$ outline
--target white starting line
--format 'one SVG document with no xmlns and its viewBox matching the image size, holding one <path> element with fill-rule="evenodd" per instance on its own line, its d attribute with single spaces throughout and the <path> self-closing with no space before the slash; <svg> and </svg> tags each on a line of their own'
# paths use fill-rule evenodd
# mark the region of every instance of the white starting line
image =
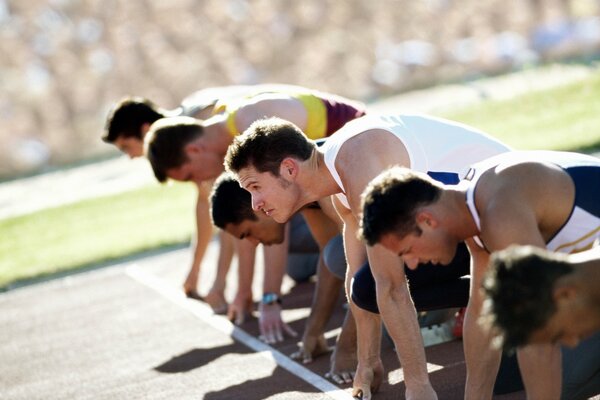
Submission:
<svg viewBox="0 0 600 400">
<path fill-rule="evenodd" d="M 274 361 L 281 367 L 318 389 L 333 399 L 340 400 L 349 400 L 353 399 L 350 393 L 339 388 L 320 376 L 305 368 L 275 349 L 243 331 L 224 317 L 215 315 L 208 306 L 199 302 L 186 298 L 182 292 L 166 284 L 155 276 L 145 271 L 134 263 L 133 265 L 126 267 L 125 272 L 127 276 L 155 291 L 168 300 L 191 313 L 204 322 L 235 339 L 269 360 Z"/>
</svg>

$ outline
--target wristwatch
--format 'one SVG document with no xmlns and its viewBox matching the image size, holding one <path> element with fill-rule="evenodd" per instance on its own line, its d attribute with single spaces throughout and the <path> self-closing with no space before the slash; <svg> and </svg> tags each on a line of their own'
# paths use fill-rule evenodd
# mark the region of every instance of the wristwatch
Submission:
<svg viewBox="0 0 600 400">
<path fill-rule="evenodd" d="M 262 295 L 261 303 L 264 305 L 270 305 L 275 303 L 280 304 L 282 303 L 280 296 L 275 293 L 266 293 Z"/>
</svg>

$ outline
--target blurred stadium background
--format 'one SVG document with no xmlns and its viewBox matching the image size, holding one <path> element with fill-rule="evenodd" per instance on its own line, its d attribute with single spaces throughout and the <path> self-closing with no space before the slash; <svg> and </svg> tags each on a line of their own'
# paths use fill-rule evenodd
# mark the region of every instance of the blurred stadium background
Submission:
<svg viewBox="0 0 600 400">
<path fill-rule="evenodd" d="M 0 178 L 5 179 L 50 169 L 62 165 L 113 156 L 116 150 L 100 141 L 105 117 L 112 103 L 125 95 L 147 96 L 165 108 L 175 107 L 181 99 L 195 90 L 213 86 L 273 82 L 292 83 L 369 101 L 405 91 L 451 81 L 456 82 L 528 67 L 549 61 L 573 59 L 586 62 L 595 61 L 600 49 L 600 0 L 588 0 L 205 0 L 0 0 Z"/>
</svg>

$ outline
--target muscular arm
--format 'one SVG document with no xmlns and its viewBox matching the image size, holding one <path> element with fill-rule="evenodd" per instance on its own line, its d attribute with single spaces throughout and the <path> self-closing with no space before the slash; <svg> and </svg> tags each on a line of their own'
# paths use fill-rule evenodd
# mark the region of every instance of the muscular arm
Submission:
<svg viewBox="0 0 600 400">
<path fill-rule="evenodd" d="M 289 245 L 289 223 L 286 227 L 285 240 L 280 244 L 268 246 L 264 246 L 264 260 L 265 264 L 263 286 L 263 293 L 272 293 L 281 294 L 281 286 L 283 278 L 285 274 Z M 268 343 L 273 343 L 283 341 L 283 331 L 291 336 L 295 336 L 298 334 L 283 321 L 281 316 L 282 306 L 277 303 L 266 305 L 261 303 L 259 306 L 259 329 L 264 339 Z"/>
<path fill-rule="evenodd" d="M 376 280 L 377 299 L 381 315 L 392 335 L 404 372 L 407 398 L 432 399 L 438 398 L 429 382 L 426 365 L 424 348 L 414 306 L 410 297 L 401 262 L 395 255 L 380 247 L 374 247 L 367 250 L 371 269 Z M 340 150 L 335 164 L 344 184 L 354 220 L 354 226 L 346 224 L 346 229 L 352 229 L 346 236 L 353 237 L 358 246 L 357 225 L 361 211 L 360 203 L 362 193 L 371 179 L 387 168 L 393 165 L 401 165 L 410 166 L 410 159 L 406 150 L 402 143 L 390 133 L 385 131 L 374 130 L 355 137 L 344 144 Z M 359 367 L 361 362 L 361 357 L 368 357 L 371 353 L 362 351 L 360 346 L 366 344 L 360 339 L 363 334 L 361 326 L 358 325 L 359 315 L 355 314 L 359 338 Z"/>
<path fill-rule="evenodd" d="M 202 260 L 213 233 L 209 213 L 209 203 L 208 198 L 210 190 L 210 183 L 204 183 L 198 186 L 198 194 L 196 206 L 196 234 L 192 244 L 193 248 L 193 258 L 192 263 L 184 284 L 184 291 L 189 295 L 196 293 Z"/>
<path fill-rule="evenodd" d="M 544 199 L 545 187 L 536 188 L 539 183 L 535 177 L 528 177 L 521 174 L 507 180 L 511 182 L 509 191 L 503 184 L 503 180 L 496 177 L 493 184 L 485 183 L 478 190 L 476 201 L 481 212 L 481 236 L 488 249 L 492 252 L 504 249 L 512 244 L 529 245 L 545 248 L 545 242 L 540 228 L 543 218 L 553 218 L 544 212 L 544 204 L 552 204 L 554 209 L 560 208 L 558 200 Z M 483 331 L 476 321 L 480 314 L 483 298 L 481 291 L 481 284 L 490 257 L 472 243 L 470 245 L 473 261 L 471 297 L 465 320 L 465 350 L 468 374 L 466 398 L 490 398 L 499 361 L 499 354 L 490 349 L 490 340 L 489 333 Z M 521 371 L 528 397 L 534 399 L 557 399 L 560 394 L 561 379 L 560 366 L 561 359 L 558 347 L 551 345 L 526 346 L 517 352 Z"/>
<path fill-rule="evenodd" d="M 478 322 L 483 302 L 483 297 L 480 289 L 482 281 L 489 259 L 489 254 L 471 239 L 466 241 L 471 254 L 471 278 L 470 297 L 465 316 L 463 342 L 467 371 L 467 377 L 465 391 L 465 399 L 491 399 L 495 380 L 498 371 L 501 355 L 500 351 L 492 348 L 490 332 L 485 331 Z"/>
<path fill-rule="evenodd" d="M 356 219 L 352 213 L 343 206 L 338 204 L 337 208 L 344 223 L 343 234 L 344 246 L 348 268 L 346 273 L 345 286 L 351 313 L 355 321 L 357 333 L 357 353 L 358 363 L 353 386 L 353 396 L 360 396 L 364 399 L 371 399 L 371 393 L 377 391 L 382 380 L 383 372 L 380 356 L 381 328 L 381 322 L 379 315 L 368 312 L 356 306 L 351 299 L 351 279 L 366 260 L 366 253 L 365 246 L 358 240 L 356 233 L 358 228 Z"/>
<path fill-rule="evenodd" d="M 305 363 L 312 362 L 312 358 L 329 351 L 324 335 L 325 326 L 332 314 L 341 289 L 344 282 L 335 277 L 323 263 L 323 251 L 328 242 L 339 233 L 338 226 L 319 209 L 307 208 L 301 212 L 313 236 L 319 247 L 320 255 L 317 270 L 317 280 L 313 297 L 310 314 L 307 320 L 300 349 L 297 353 L 294 353 L 294 358 L 300 359 Z"/>
</svg>

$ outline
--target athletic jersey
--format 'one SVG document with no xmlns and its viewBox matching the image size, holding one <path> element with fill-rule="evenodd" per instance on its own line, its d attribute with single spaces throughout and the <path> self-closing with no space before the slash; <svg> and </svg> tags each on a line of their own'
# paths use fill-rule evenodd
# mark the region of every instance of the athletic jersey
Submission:
<svg viewBox="0 0 600 400">
<path fill-rule="evenodd" d="M 214 108 L 213 114 L 223 113 L 227 113 L 226 125 L 231 135 L 237 135 L 240 131 L 237 126 L 235 120 L 237 111 L 242 107 L 248 103 L 249 99 L 264 95 L 276 93 L 288 95 L 300 101 L 307 111 L 307 124 L 303 132 L 311 139 L 319 139 L 330 135 L 338 130 L 347 122 L 364 115 L 365 111 L 364 106 L 359 103 L 355 103 L 341 97 L 298 87 L 290 87 L 287 89 L 263 91 L 248 96 L 231 99 L 227 99 L 217 102 Z"/>
<path fill-rule="evenodd" d="M 411 169 L 429 174 L 433 178 L 446 184 L 455 184 L 459 182 L 459 177 L 466 172 L 471 164 L 484 159 L 511 150 L 506 145 L 486 134 L 471 127 L 455 122 L 422 115 L 404 115 L 384 116 L 368 115 L 348 123 L 334 135 L 328 138 L 322 147 L 325 158 L 325 163 L 341 190 L 345 193 L 345 188 L 335 167 L 335 160 L 340 149 L 347 140 L 366 131 L 377 129 L 388 131 L 397 137 L 405 147 L 409 156 Z M 345 207 L 350 208 L 345 194 L 339 192 L 337 196 Z"/>
<path fill-rule="evenodd" d="M 230 86 L 226 86 L 206 88 L 195 92 L 183 99 L 178 109 L 177 115 L 193 117 L 199 112 L 210 106 L 214 106 L 219 100 L 236 98 L 249 95 L 251 93 L 255 93 L 257 89 L 255 87 L 246 85 L 232 85 Z"/>
<path fill-rule="evenodd" d="M 572 253 L 588 249 L 600 243 L 600 159 L 590 156 L 576 153 L 552 151 L 518 151 L 497 156 L 473 165 L 469 170 L 463 180 L 467 185 L 467 205 L 474 220 L 479 230 L 481 229 L 480 220 L 474 201 L 477 184 L 483 173 L 501 164 L 512 164 L 524 162 L 541 162 L 555 165 L 563 169 L 571 178 L 575 185 L 575 199 L 571 213 L 568 219 L 546 244 L 547 250 L 566 253 Z M 485 248 L 480 238 L 476 236 L 475 241 L 480 247 Z"/>
</svg>

